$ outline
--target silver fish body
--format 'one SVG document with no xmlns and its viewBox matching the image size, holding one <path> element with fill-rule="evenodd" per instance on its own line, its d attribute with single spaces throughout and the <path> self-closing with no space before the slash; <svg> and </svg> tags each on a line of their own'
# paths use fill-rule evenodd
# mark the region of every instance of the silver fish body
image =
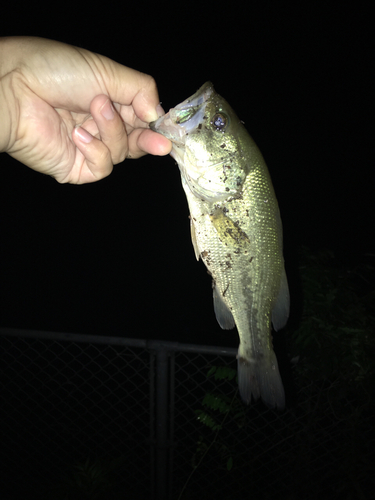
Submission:
<svg viewBox="0 0 375 500">
<path fill-rule="evenodd" d="M 285 326 L 289 313 L 289 294 L 282 250 L 282 226 L 277 202 L 266 164 L 258 148 L 228 103 L 216 93 L 211 83 L 207 82 L 196 93 L 150 125 L 151 129 L 168 137 L 174 143 L 171 155 L 178 163 L 190 211 L 191 236 L 196 257 L 202 259 L 213 278 L 213 293 L 215 314 L 220 326 L 224 329 L 237 327 L 240 339 L 238 354 L 238 380 L 241 397 L 247 403 L 260 397 L 268 407 L 283 409 L 285 405 L 285 397 L 276 357 L 272 347 L 271 320 L 276 331 Z"/>
</svg>

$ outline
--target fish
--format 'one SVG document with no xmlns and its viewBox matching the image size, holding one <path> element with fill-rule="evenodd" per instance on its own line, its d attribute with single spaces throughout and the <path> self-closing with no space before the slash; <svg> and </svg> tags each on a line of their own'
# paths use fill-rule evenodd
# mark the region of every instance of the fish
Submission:
<svg viewBox="0 0 375 500">
<path fill-rule="evenodd" d="M 172 141 L 171 155 L 178 165 L 189 208 L 191 237 L 196 259 L 203 261 L 212 279 L 214 312 L 221 329 L 231 330 L 236 326 L 240 340 L 237 357 L 238 385 L 241 398 L 247 404 L 260 398 L 268 407 L 281 410 L 285 408 L 285 394 L 272 341 L 272 324 L 275 332 L 284 327 L 289 315 L 289 289 L 284 265 L 282 224 L 278 205 L 268 169 L 262 154 L 242 123 L 226 100 L 216 92 L 211 82 L 206 82 L 198 91 L 155 121 L 149 124 L 150 129 L 163 135 Z"/>
</svg>

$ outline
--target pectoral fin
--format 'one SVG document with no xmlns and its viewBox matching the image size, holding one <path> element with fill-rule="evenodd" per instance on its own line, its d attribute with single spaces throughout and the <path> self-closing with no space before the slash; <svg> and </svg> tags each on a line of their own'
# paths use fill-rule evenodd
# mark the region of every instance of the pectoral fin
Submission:
<svg viewBox="0 0 375 500">
<path fill-rule="evenodd" d="M 290 301 L 288 284 L 286 274 L 284 269 L 283 271 L 280 286 L 279 293 L 272 311 L 272 321 L 275 331 L 277 331 L 284 327 L 288 319 L 289 315 L 289 305 Z"/>
<path fill-rule="evenodd" d="M 227 330 L 235 328 L 235 322 L 232 314 L 228 307 L 225 303 L 222 296 L 214 282 L 213 285 L 213 293 L 214 309 L 217 320 L 221 328 Z"/>
<path fill-rule="evenodd" d="M 190 217 L 190 223 L 191 237 L 194 250 L 196 259 L 199 261 L 200 255 L 196 238 L 195 229 L 194 223 L 192 218 L 190 214 L 189 219 Z"/>
</svg>

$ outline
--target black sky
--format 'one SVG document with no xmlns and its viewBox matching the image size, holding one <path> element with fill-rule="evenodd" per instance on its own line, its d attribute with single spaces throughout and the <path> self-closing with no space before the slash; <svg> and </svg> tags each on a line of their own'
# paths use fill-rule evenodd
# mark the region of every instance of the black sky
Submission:
<svg viewBox="0 0 375 500">
<path fill-rule="evenodd" d="M 286 265 L 292 281 L 297 269 L 296 252 L 300 245 L 332 248 L 341 260 L 356 261 L 365 252 L 373 251 L 374 204 L 373 197 L 374 180 L 371 78 L 373 36 L 368 13 L 363 7 L 315 7 L 304 4 L 287 8 L 278 2 L 266 2 L 260 7 L 246 9 L 241 2 L 216 13 L 187 3 L 184 15 L 158 3 L 151 12 L 142 4 L 122 4 L 103 14 L 90 11 L 84 19 L 68 9 L 48 24 L 31 5 L 11 21 L 3 35 L 29 35 L 46 37 L 87 48 L 154 76 L 158 84 L 160 97 L 166 110 L 190 96 L 207 80 L 211 80 L 218 92 L 228 100 L 260 147 L 269 167 L 280 206 L 284 227 Z M 0 157 L 2 177 L 0 185 L 0 271 L 1 326 L 135 337 L 237 345 L 236 335 L 219 329 L 213 313 L 210 280 L 202 263 L 196 263 L 190 239 L 187 204 L 181 187 L 178 169 L 171 158 L 147 157 L 118 165 L 110 177 L 98 183 L 82 186 L 60 185 L 52 179 L 32 171 L 2 153 Z"/>
</svg>

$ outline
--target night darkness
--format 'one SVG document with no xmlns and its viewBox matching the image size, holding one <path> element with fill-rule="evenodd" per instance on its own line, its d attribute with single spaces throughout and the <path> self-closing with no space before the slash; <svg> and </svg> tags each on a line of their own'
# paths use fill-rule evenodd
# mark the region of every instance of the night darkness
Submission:
<svg viewBox="0 0 375 500">
<path fill-rule="evenodd" d="M 201 4 L 154 2 L 127 2 L 44 6 L 33 3 L 9 5 L 1 36 L 28 35 L 53 39 L 96 52 L 155 77 L 165 112 L 190 96 L 208 79 L 235 110 L 262 152 L 269 169 L 280 208 L 284 231 L 284 254 L 292 305 L 287 328 L 274 334 L 274 344 L 286 396 L 286 411 L 269 410 L 262 402 L 245 406 L 236 393 L 236 359 L 177 350 L 175 356 L 160 349 L 127 347 L 121 341 L 73 336 L 77 334 L 167 341 L 238 348 L 238 332 L 222 330 L 214 318 L 211 279 L 203 263 L 196 261 L 190 235 L 188 208 L 177 165 L 171 157 L 146 157 L 117 164 L 109 177 L 92 185 L 64 185 L 19 163 L 4 153 L 0 155 L 0 327 L 74 334 L 46 339 L 40 334 L 0 336 L 1 373 L 4 378 L 0 405 L 2 494 L 5 499 L 152 499 L 151 491 L 164 500 L 167 483 L 175 499 L 310 499 L 374 498 L 374 404 L 375 370 L 374 317 L 374 227 L 373 50 L 373 18 L 360 2 L 331 5 L 266 1 Z"/>
<path fill-rule="evenodd" d="M 330 248 L 341 262 L 358 262 L 366 252 L 372 252 L 374 171 L 370 130 L 370 67 L 373 63 L 368 13 L 359 7 L 309 7 L 302 3 L 288 10 L 276 2 L 267 2 L 261 7 L 246 9 L 246 16 L 240 8 L 219 12 L 195 10 L 186 4 L 186 13 L 176 15 L 160 6 L 145 14 L 143 6 L 122 5 L 98 24 L 98 12 L 78 21 L 69 13 L 50 24 L 36 20 L 36 12 L 26 12 L 2 35 L 32 35 L 55 39 L 101 53 L 123 64 L 153 75 L 158 84 L 160 98 L 166 111 L 192 94 L 207 80 L 211 80 L 219 94 L 226 98 L 243 121 L 264 155 L 272 177 L 284 225 L 285 256 L 291 291 L 291 321 L 298 301 L 298 248 L 305 244 L 313 249 Z M 2 153 L 1 208 L 1 326 L 23 328 L 237 346 L 237 334 L 220 329 L 214 317 L 210 279 L 203 264 L 196 262 L 190 239 L 187 203 L 181 186 L 178 168 L 170 157 L 147 157 L 117 165 L 110 177 L 95 184 L 79 186 L 59 184 L 54 180 L 33 171 Z"/>
</svg>

